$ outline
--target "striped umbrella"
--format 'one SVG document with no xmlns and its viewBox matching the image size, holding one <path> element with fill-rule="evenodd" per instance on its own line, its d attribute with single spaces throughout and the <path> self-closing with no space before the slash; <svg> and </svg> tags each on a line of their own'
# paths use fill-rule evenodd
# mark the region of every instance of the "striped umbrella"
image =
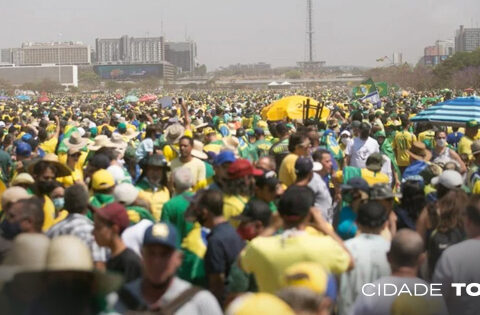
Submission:
<svg viewBox="0 0 480 315">
<path fill-rule="evenodd" d="M 464 126 L 466 122 L 474 119 L 480 123 L 480 97 L 475 96 L 461 97 L 445 101 L 445 102 L 438 103 L 421 112 L 410 120 L 416 122 L 428 121 L 440 125 L 451 125 Z"/>
</svg>

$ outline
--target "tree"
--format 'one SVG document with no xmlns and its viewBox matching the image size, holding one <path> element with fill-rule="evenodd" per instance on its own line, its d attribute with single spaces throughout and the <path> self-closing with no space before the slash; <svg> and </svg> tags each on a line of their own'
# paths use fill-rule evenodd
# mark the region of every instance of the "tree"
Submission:
<svg viewBox="0 0 480 315">
<path fill-rule="evenodd" d="M 205 76 L 207 73 L 207 68 L 205 64 L 202 64 L 195 68 L 195 75 L 201 76 Z"/>
<path fill-rule="evenodd" d="M 285 73 L 285 77 L 289 79 L 297 79 L 301 78 L 301 72 L 297 70 L 290 70 Z"/>
</svg>

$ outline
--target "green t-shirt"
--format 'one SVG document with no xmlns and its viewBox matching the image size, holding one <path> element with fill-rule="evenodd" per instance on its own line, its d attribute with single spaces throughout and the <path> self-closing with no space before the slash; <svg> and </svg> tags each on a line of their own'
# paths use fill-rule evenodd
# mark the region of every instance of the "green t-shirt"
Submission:
<svg viewBox="0 0 480 315">
<path fill-rule="evenodd" d="M 193 192 L 188 191 L 176 196 L 175 196 L 168 201 L 163 205 L 161 217 L 160 221 L 173 224 L 176 227 L 180 237 L 178 239 L 179 245 L 185 236 L 192 230 L 193 226 L 193 222 L 186 221 L 184 215 L 190 203 L 186 198 L 193 196 Z"/>
</svg>

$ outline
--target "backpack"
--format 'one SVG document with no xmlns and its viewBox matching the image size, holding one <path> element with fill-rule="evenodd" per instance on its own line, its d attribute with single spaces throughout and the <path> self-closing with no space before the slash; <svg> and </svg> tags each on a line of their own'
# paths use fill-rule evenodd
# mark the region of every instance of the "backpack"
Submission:
<svg viewBox="0 0 480 315">
<path fill-rule="evenodd" d="M 429 273 L 430 277 L 432 276 L 437 262 L 440 258 L 444 250 L 450 246 L 458 243 L 464 240 L 466 236 L 464 230 L 458 227 L 442 232 L 436 229 L 432 232 L 428 241 L 427 248 L 428 259 Z"/>
</svg>

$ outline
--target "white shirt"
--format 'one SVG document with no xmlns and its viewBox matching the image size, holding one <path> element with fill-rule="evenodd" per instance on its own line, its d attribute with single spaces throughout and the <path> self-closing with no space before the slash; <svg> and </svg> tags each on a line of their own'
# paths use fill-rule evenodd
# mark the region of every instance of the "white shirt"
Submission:
<svg viewBox="0 0 480 315">
<path fill-rule="evenodd" d="M 314 173 L 312 178 L 308 185 L 313 191 L 315 199 L 314 202 L 314 206 L 320 209 L 324 218 L 327 222 L 332 223 L 333 219 L 333 213 L 332 198 L 329 189 L 324 181 L 319 174 Z"/>
<path fill-rule="evenodd" d="M 363 140 L 359 137 L 355 137 L 353 141 L 348 144 L 345 154 L 350 156 L 350 166 L 361 168 L 366 168 L 366 161 L 369 156 L 373 153 L 379 152 L 379 145 L 377 141 L 370 137 L 367 138 L 367 140 Z"/>
<path fill-rule="evenodd" d="M 391 159 L 387 156 L 383 154 L 382 156 L 383 158 L 383 163 L 380 172 L 386 174 L 389 178 L 389 182 L 390 186 L 392 184 L 394 179 L 392 167 L 391 163 Z"/>
<path fill-rule="evenodd" d="M 151 220 L 143 219 L 135 224 L 125 229 L 121 236 L 123 241 L 127 247 L 134 251 L 141 258 L 141 249 L 143 242 L 144 235 L 147 228 L 153 224 Z"/>
</svg>

